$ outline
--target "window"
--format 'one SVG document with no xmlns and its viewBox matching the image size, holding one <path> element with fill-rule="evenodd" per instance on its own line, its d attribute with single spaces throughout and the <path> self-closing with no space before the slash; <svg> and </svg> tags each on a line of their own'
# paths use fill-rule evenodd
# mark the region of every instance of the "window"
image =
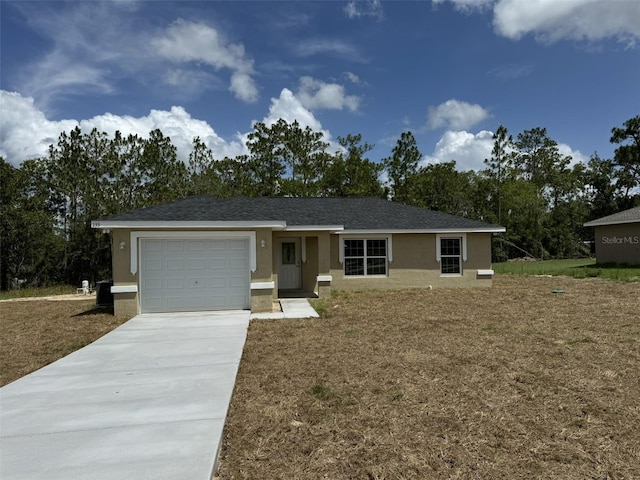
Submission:
<svg viewBox="0 0 640 480">
<path fill-rule="evenodd" d="M 295 242 L 282 242 L 282 265 L 295 265 L 296 261 L 295 246 L 296 246 Z"/>
<path fill-rule="evenodd" d="M 387 243 L 386 239 L 344 239 L 344 271 L 346 276 L 387 275 Z"/>
<path fill-rule="evenodd" d="M 461 274 L 462 271 L 461 238 L 440 238 L 440 254 L 441 274 Z"/>
</svg>

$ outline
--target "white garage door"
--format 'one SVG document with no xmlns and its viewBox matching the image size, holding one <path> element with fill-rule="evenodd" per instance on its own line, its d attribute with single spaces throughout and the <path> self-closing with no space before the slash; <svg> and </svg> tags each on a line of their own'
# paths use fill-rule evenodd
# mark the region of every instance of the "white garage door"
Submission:
<svg viewBox="0 0 640 480">
<path fill-rule="evenodd" d="M 141 239 L 140 250 L 140 299 L 142 313 L 218 310 L 250 308 L 250 290 L 249 243 L 247 239 Z"/>
</svg>

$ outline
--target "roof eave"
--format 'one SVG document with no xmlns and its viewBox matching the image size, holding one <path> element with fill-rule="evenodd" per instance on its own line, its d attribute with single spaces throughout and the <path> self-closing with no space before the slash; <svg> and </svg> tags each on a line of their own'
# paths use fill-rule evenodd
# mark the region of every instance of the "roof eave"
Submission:
<svg viewBox="0 0 640 480">
<path fill-rule="evenodd" d="M 602 221 L 596 220 L 588 222 L 583 224 L 584 227 L 590 227 L 601 226 L 614 225 L 625 224 L 636 223 L 640 223 L 640 219 L 626 219 L 628 220 L 608 221 Z"/>
<path fill-rule="evenodd" d="M 283 230 L 290 232 L 320 231 L 328 231 L 334 233 L 342 232 L 344 229 L 344 225 L 292 225 L 287 227 Z"/>
<path fill-rule="evenodd" d="M 361 234 L 406 234 L 417 233 L 426 234 L 459 233 L 501 233 L 506 232 L 506 227 L 480 227 L 478 228 L 439 228 L 417 229 L 346 229 L 338 233 L 342 235 Z"/>
<path fill-rule="evenodd" d="M 124 221 L 94 220 L 91 224 L 91 228 L 102 229 L 166 229 L 170 230 L 175 229 L 213 229 L 254 228 L 270 228 L 276 230 L 284 230 L 286 227 L 286 222 L 282 221 Z"/>
</svg>

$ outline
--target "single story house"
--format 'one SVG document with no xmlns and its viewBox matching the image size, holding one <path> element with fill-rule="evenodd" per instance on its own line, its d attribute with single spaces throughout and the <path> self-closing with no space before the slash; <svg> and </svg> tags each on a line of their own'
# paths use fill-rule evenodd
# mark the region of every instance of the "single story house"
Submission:
<svg viewBox="0 0 640 480">
<path fill-rule="evenodd" d="M 281 295 L 292 294 L 326 297 L 332 289 L 343 290 L 422 288 L 461 286 L 491 286 L 493 273 L 491 269 L 491 234 L 505 231 L 504 227 L 374 198 L 249 198 L 241 196 L 225 199 L 208 196 L 195 196 L 165 204 L 102 218 L 92 221 L 92 226 L 112 234 L 114 300 L 116 313 L 130 314 L 154 312 L 250 309 L 254 312 L 271 311 L 273 301 Z"/>
<path fill-rule="evenodd" d="M 600 264 L 612 263 L 619 264 L 640 265 L 640 207 L 636 207 L 585 223 L 584 227 L 595 227 L 595 239 L 596 261 Z"/>
</svg>

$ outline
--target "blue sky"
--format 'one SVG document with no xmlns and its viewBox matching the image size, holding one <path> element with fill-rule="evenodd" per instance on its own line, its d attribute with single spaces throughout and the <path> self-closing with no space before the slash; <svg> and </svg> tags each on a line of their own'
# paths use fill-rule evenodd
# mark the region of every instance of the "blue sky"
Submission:
<svg viewBox="0 0 640 480">
<path fill-rule="evenodd" d="M 193 137 L 199 135 L 219 158 L 241 154 L 254 121 L 296 120 L 324 133 L 334 145 L 338 136 L 359 133 L 376 148 L 369 155 L 375 162 L 388 155 L 403 131 L 412 130 L 426 163 L 457 160 L 460 170 L 483 168 L 482 160 L 491 153 L 491 132 L 503 123 L 514 136 L 527 128 L 542 127 L 577 161 L 585 161 L 595 151 L 607 159 L 615 149 L 609 142 L 611 128 L 640 113 L 640 0 L 496 0 L 261 2 L 180 1 L 41 2 L 1 0 L 0 154 L 17 166 L 26 158 L 43 155 L 60 133 L 79 125 L 83 130 L 145 134 L 157 127 L 170 136 L 185 160 Z"/>
</svg>

